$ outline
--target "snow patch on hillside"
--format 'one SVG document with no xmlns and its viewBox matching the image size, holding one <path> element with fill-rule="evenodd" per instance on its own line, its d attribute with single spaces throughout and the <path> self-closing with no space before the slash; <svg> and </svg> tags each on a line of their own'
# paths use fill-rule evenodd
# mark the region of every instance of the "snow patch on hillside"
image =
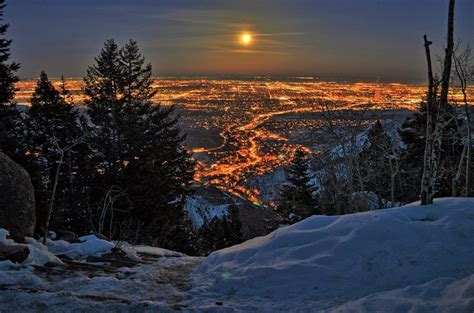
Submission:
<svg viewBox="0 0 474 313">
<path fill-rule="evenodd" d="M 189 197 L 185 205 L 185 209 L 188 213 L 190 217 L 194 227 L 198 229 L 202 227 L 206 220 L 210 221 L 215 217 L 221 217 L 227 215 L 229 208 L 229 204 L 219 205 L 213 205 L 211 204 L 203 198 L 198 196 L 193 197 Z"/>
</svg>

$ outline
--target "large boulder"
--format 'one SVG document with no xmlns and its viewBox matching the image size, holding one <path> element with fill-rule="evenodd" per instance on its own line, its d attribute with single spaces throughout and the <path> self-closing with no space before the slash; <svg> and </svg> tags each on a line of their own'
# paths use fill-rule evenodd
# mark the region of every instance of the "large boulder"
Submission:
<svg viewBox="0 0 474 313">
<path fill-rule="evenodd" d="M 19 165 L 13 161 L 7 156 L 0 152 L 0 228 L 4 228 L 8 230 L 13 238 L 22 238 L 26 236 L 32 236 L 35 226 L 36 220 L 34 190 L 29 174 Z"/>
</svg>

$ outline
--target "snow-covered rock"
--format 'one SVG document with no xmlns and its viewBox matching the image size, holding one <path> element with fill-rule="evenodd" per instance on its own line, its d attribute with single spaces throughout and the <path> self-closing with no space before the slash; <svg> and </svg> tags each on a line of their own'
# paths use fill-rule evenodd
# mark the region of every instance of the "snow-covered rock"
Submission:
<svg viewBox="0 0 474 313">
<path fill-rule="evenodd" d="M 126 243 L 125 243 L 121 246 L 121 250 L 122 249 L 128 253 L 137 255 L 136 254 L 138 253 L 145 254 L 157 257 L 182 257 L 186 256 L 185 254 L 178 252 L 170 250 L 157 247 L 146 246 L 142 245 L 133 245 Z"/>
<path fill-rule="evenodd" d="M 9 232 L 4 229 L 0 229 L 0 243 L 7 245 L 11 245 L 26 246 L 29 251 L 28 257 L 20 264 L 9 261 L 4 261 L 0 262 L 0 269 L 12 269 L 22 267 L 26 267 L 32 265 L 43 265 L 47 263 L 55 263 L 60 264 L 62 263 L 54 254 L 49 251 L 47 247 L 36 241 L 35 239 L 28 237 L 25 238 L 25 244 L 19 244 L 15 243 L 12 239 L 7 239 Z"/>
<path fill-rule="evenodd" d="M 80 243 L 70 243 L 66 241 L 62 240 L 55 241 L 49 240 L 47 242 L 48 249 L 55 255 L 64 255 L 72 259 L 78 259 L 83 258 L 89 256 L 97 256 L 105 253 L 110 251 L 114 247 L 114 243 L 98 238 L 94 235 L 79 237 Z"/>
<path fill-rule="evenodd" d="M 436 200 L 434 205 L 420 206 L 418 202 L 402 207 L 341 216 L 314 216 L 294 225 L 279 229 L 269 235 L 253 239 L 242 244 L 212 253 L 195 272 L 195 293 L 212 293 L 234 304 L 236 309 L 264 311 L 283 310 L 357 312 L 396 312 L 421 311 L 472 312 L 474 308 L 474 248 L 474 198 L 445 198 Z"/>
</svg>

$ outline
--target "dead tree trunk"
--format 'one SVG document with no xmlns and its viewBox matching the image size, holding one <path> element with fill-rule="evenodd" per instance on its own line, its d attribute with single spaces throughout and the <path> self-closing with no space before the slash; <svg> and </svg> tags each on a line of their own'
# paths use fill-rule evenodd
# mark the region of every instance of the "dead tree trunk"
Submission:
<svg viewBox="0 0 474 313">
<path fill-rule="evenodd" d="M 470 109 L 467 103 L 467 99 L 466 90 L 464 90 L 464 99 L 466 115 L 467 129 L 467 143 L 466 164 L 466 168 L 465 179 L 466 179 L 464 196 L 467 197 L 471 195 L 470 191 L 471 187 L 470 188 L 471 178 L 471 161 L 472 141 L 470 112 L 469 111 Z"/>
<path fill-rule="evenodd" d="M 389 163 L 391 175 L 391 197 L 392 207 L 395 203 L 395 182 L 396 178 L 399 173 L 399 169 L 398 156 L 392 143 L 392 153 L 390 159 L 389 158 Z"/>
<path fill-rule="evenodd" d="M 427 134 L 424 159 L 424 167 L 421 190 L 421 205 L 433 204 L 433 198 L 436 192 L 435 188 L 437 179 L 441 153 L 441 148 L 443 140 L 443 134 L 446 123 L 446 114 L 448 107 L 448 98 L 453 54 L 454 50 L 454 22 L 455 0 L 450 0 L 449 4 L 448 23 L 447 45 L 445 51 L 445 55 L 440 96 L 438 103 L 438 107 L 436 117 L 436 121 L 433 131 L 432 127 L 433 117 L 433 112 L 436 96 L 432 71 L 430 51 L 429 47 L 431 43 L 424 36 L 426 54 L 428 65 L 429 84 L 428 91 L 427 116 Z"/>
<path fill-rule="evenodd" d="M 452 197 L 456 197 L 458 194 L 458 189 L 460 178 L 461 180 L 462 171 L 464 167 L 464 160 L 466 156 L 467 147 L 468 146 L 464 145 L 463 150 L 459 159 L 457 170 L 455 174 L 452 179 L 452 191 L 451 193 Z"/>
<path fill-rule="evenodd" d="M 43 245 L 46 245 L 46 241 L 49 227 L 52 213 L 55 199 L 56 193 L 59 177 L 61 166 L 63 163 L 64 155 L 64 151 L 60 149 L 60 158 L 57 165 L 55 172 L 55 175 L 53 181 L 53 187 L 51 196 L 49 204 L 47 218 L 43 236 Z"/>
<path fill-rule="evenodd" d="M 426 56 L 428 72 L 428 87 L 426 109 L 426 136 L 425 140 L 424 163 L 421 190 L 421 205 L 431 204 L 432 200 L 430 196 L 432 193 L 430 184 L 432 172 L 432 167 L 431 158 L 433 146 L 433 111 L 435 98 L 434 81 L 431 58 L 430 45 L 433 43 L 427 39 L 427 35 L 424 35 L 424 44 Z"/>
<path fill-rule="evenodd" d="M 448 104 L 448 95 L 449 91 L 452 62 L 454 50 L 454 18 L 455 4 L 455 0 L 450 0 L 449 7 L 448 24 L 447 45 L 445 50 L 445 54 L 444 67 L 441 85 L 440 106 L 440 110 L 446 111 Z"/>
</svg>

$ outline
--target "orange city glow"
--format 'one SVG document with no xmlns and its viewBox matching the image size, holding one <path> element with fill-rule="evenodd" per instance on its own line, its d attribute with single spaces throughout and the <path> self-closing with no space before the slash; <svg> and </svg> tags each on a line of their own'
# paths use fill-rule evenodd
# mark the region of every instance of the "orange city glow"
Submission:
<svg viewBox="0 0 474 313">
<path fill-rule="evenodd" d="M 182 115 L 181 120 L 187 128 L 188 137 L 187 146 L 198 160 L 195 179 L 202 184 L 215 187 L 256 203 L 267 204 L 251 179 L 261 176 L 289 163 L 297 148 L 302 148 L 308 153 L 316 153 L 311 146 L 301 146 L 294 143 L 305 141 L 305 132 L 314 134 L 320 126 L 320 121 L 314 113 L 319 111 L 318 101 L 337 103 L 337 109 L 348 109 L 357 110 L 363 107 L 382 110 L 412 110 L 417 109 L 426 91 L 426 86 L 422 85 L 371 83 L 351 83 L 318 81 L 310 77 L 297 77 L 288 81 L 276 81 L 258 80 L 254 81 L 198 79 L 183 80 L 159 79 L 154 81 L 153 86 L 157 92 L 152 101 L 165 105 L 176 105 Z M 22 81 L 16 85 L 18 89 L 15 100 L 19 103 L 27 105 L 35 87 L 36 81 Z M 82 105 L 85 99 L 82 80 L 68 80 L 66 85 L 70 91 L 75 104 Z M 458 90 L 452 90 L 451 99 L 454 103 L 462 104 L 462 96 Z M 469 86 L 469 95 L 474 94 L 474 87 Z M 59 81 L 54 81 L 54 86 L 59 87 Z M 474 99 L 470 97 L 468 102 L 473 103 Z"/>
</svg>

